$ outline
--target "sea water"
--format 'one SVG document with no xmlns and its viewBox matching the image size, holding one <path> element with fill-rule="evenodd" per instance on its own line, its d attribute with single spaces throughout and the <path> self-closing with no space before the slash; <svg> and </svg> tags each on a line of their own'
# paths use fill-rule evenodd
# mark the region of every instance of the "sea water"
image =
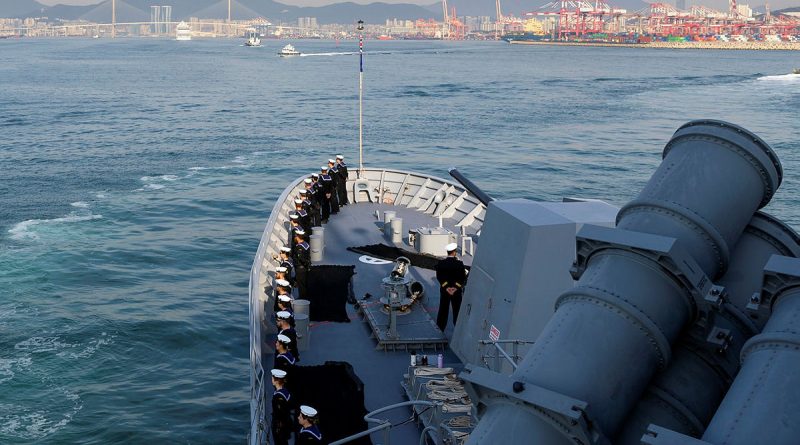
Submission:
<svg viewBox="0 0 800 445">
<path fill-rule="evenodd" d="M 290 180 L 318 169 L 336 154 L 343 154 L 352 167 L 358 162 L 358 61 L 356 41 L 292 41 L 307 57 L 280 58 L 275 54 L 286 42 L 265 40 L 261 48 L 245 48 L 240 40 L 60 39 L 0 40 L 0 443 L 242 443 L 249 428 L 249 393 L 247 284 L 251 260 L 273 202 Z M 800 64 L 797 52 L 693 51 L 508 45 L 500 42 L 366 41 L 364 83 L 364 165 L 419 171 L 443 177 L 455 166 L 493 197 L 558 200 L 565 196 L 599 198 L 620 206 L 635 196 L 658 165 L 663 146 L 677 127 L 694 118 L 722 119 L 744 126 L 770 143 L 784 163 L 784 183 L 766 210 L 796 227 L 800 224 L 800 119 L 800 76 L 786 75 Z"/>
</svg>

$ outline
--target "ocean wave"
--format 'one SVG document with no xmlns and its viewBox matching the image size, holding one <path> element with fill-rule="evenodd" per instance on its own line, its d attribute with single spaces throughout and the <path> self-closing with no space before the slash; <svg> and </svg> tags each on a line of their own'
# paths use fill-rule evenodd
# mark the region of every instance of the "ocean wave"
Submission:
<svg viewBox="0 0 800 445">
<path fill-rule="evenodd" d="M 84 215 L 71 214 L 66 216 L 52 219 L 34 219 L 21 222 L 12 227 L 8 232 L 14 240 L 34 239 L 39 239 L 38 234 L 33 229 L 38 226 L 57 224 L 65 224 L 88 221 L 100 219 L 104 216 L 92 214 Z"/>
<path fill-rule="evenodd" d="M 89 206 L 89 204 L 85 202 L 81 201 L 77 201 L 79 202 L 74 202 L 69 204 L 73 207 L 80 208 L 88 208 Z"/>
</svg>

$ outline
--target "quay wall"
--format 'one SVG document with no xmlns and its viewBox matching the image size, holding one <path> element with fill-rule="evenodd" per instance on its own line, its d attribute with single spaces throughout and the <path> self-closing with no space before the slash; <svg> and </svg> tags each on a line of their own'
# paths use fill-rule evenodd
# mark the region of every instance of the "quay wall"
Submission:
<svg viewBox="0 0 800 445">
<path fill-rule="evenodd" d="M 512 44 L 529 45 L 581 46 L 616 47 L 645 48 L 676 49 L 704 49 L 727 50 L 787 50 L 796 51 L 800 50 L 800 42 L 734 42 L 712 41 L 668 42 L 656 42 L 635 44 L 593 42 L 574 42 L 552 41 L 513 41 Z"/>
</svg>

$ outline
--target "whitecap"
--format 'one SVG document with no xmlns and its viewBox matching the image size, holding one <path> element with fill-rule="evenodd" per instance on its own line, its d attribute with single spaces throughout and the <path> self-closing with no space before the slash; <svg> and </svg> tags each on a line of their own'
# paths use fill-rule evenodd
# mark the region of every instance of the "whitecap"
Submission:
<svg viewBox="0 0 800 445">
<path fill-rule="evenodd" d="M 70 204 L 72 207 L 81 208 L 88 208 L 89 206 L 89 204 L 85 202 L 81 201 L 77 201 L 79 202 L 74 202 Z"/>
<path fill-rule="evenodd" d="M 10 229 L 8 231 L 12 239 L 18 240 L 31 239 L 39 239 L 39 236 L 35 233 L 34 228 L 41 225 L 64 224 L 95 220 L 102 218 L 102 215 L 88 214 L 90 215 L 81 215 L 71 214 L 67 216 L 51 219 L 37 219 L 27 220 L 19 223 Z"/>
<path fill-rule="evenodd" d="M 239 164 L 243 164 L 244 163 L 246 158 L 243 156 L 238 156 L 231 162 Z"/>
<path fill-rule="evenodd" d="M 142 189 L 147 190 L 159 190 L 164 188 L 166 186 L 159 184 L 148 184 Z"/>
<path fill-rule="evenodd" d="M 180 176 L 174 175 L 163 175 L 158 178 L 166 181 L 175 181 L 181 178 L 178 177 Z"/>
</svg>

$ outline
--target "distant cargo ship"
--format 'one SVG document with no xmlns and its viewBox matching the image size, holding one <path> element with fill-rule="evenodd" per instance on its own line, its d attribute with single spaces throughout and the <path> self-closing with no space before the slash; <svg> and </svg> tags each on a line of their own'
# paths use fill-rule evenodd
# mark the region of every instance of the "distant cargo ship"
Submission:
<svg viewBox="0 0 800 445">
<path fill-rule="evenodd" d="M 510 43 L 517 41 L 542 41 L 549 40 L 548 36 L 544 34 L 535 33 L 531 32 L 509 32 L 500 37 L 504 40 Z"/>
</svg>

